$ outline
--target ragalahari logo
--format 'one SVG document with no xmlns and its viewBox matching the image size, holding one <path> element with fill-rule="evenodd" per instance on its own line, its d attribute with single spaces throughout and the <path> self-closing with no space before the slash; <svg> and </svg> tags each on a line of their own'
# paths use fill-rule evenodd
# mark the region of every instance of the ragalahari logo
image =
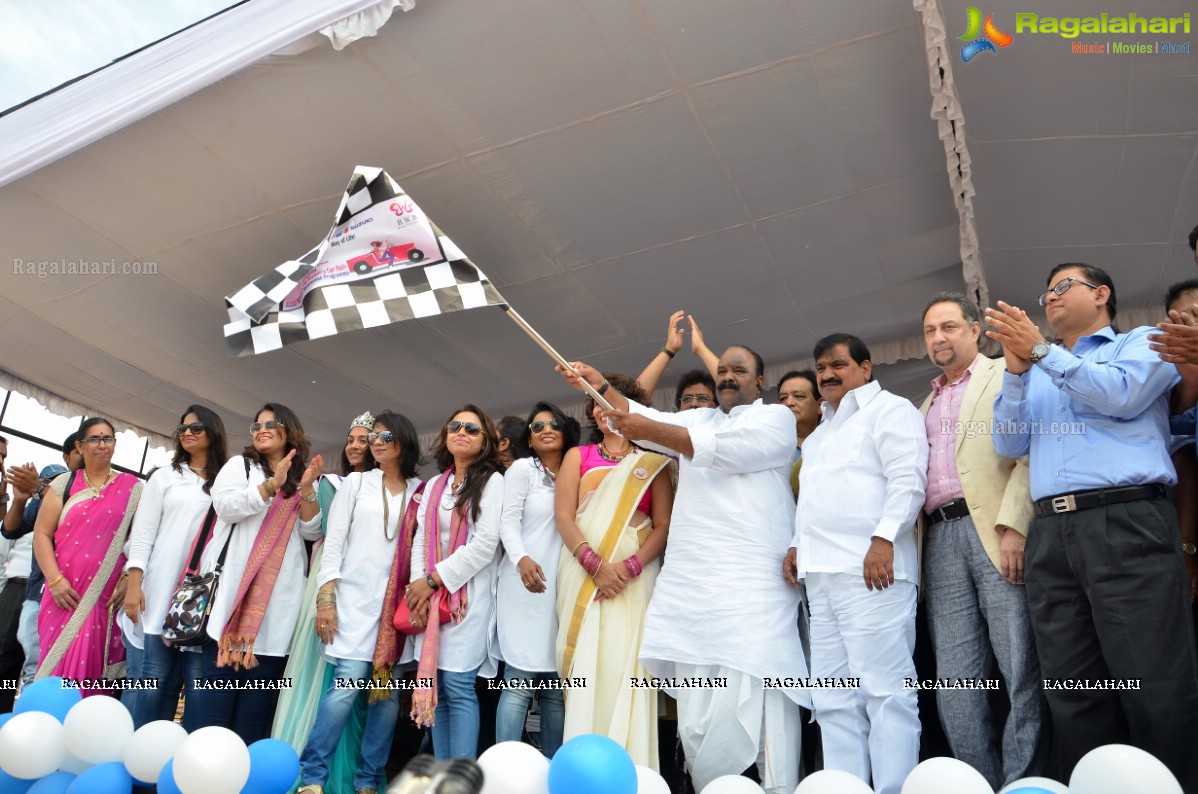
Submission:
<svg viewBox="0 0 1198 794">
<path fill-rule="evenodd" d="M 961 49 L 962 61 L 967 62 L 983 51 L 989 51 L 997 53 L 996 46 L 1004 48 L 1010 45 L 1014 37 L 1000 29 L 993 23 L 993 13 L 986 17 L 983 24 L 982 15 L 978 8 L 970 6 L 967 10 L 967 32 L 957 38 L 967 42 Z M 985 35 L 979 38 L 979 33 Z"/>
</svg>

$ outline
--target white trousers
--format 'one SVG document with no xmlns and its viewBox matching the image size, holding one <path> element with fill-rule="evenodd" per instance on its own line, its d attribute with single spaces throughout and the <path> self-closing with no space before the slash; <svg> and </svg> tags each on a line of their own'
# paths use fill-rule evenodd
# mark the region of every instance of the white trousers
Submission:
<svg viewBox="0 0 1198 794">
<path fill-rule="evenodd" d="M 678 702 L 678 727 L 688 766 L 696 791 L 701 791 L 715 778 L 726 775 L 738 775 L 756 761 L 764 790 L 769 794 L 792 794 L 798 783 L 801 717 L 798 705 L 780 689 L 765 690 L 761 679 L 724 666 L 675 663 L 673 674 L 680 678 L 727 678 L 727 688 L 681 689 L 668 691 Z"/>
<path fill-rule="evenodd" d="M 916 688 L 908 688 L 905 681 L 917 679 L 912 657 L 915 639 L 916 584 L 901 580 L 884 590 L 868 591 L 861 575 L 810 573 L 805 580 L 810 609 L 811 651 L 810 665 L 812 678 L 859 678 L 859 689 L 813 689 L 812 696 L 815 715 L 821 730 L 825 768 L 847 771 L 872 784 L 877 794 L 900 794 L 905 777 L 918 764 L 920 729 Z"/>
</svg>

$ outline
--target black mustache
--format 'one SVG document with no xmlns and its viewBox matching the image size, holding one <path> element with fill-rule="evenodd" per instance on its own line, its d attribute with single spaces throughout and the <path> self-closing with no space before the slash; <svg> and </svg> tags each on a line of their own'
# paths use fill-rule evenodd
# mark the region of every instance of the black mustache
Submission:
<svg viewBox="0 0 1198 794">
<path fill-rule="evenodd" d="M 842 385 L 842 381 L 838 378 L 834 378 L 832 379 L 827 379 L 820 382 L 820 386 L 825 387 L 829 385 Z"/>
<path fill-rule="evenodd" d="M 722 382 L 718 386 L 718 390 L 722 390 L 726 388 L 738 389 L 738 384 L 734 381 L 729 381 L 727 380 Z"/>
</svg>

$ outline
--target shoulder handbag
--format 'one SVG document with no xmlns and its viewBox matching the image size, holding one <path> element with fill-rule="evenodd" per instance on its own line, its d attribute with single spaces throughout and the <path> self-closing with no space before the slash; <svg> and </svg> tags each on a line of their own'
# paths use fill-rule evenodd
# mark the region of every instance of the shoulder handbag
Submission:
<svg viewBox="0 0 1198 794">
<path fill-rule="evenodd" d="M 208 640 L 206 628 L 230 542 L 236 526 L 231 527 L 213 571 L 202 575 L 196 573 L 203 553 L 209 541 L 216 519 L 215 507 L 211 506 L 195 540 L 189 560 L 182 577 L 174 593 L 163 625 L 162 636 L 164 641 L 175 647 L 187 647 L 205 644 Z M 249 463 L 248 458 L 245 462 L 247 483 L 249 478 Z"/>
</svg>

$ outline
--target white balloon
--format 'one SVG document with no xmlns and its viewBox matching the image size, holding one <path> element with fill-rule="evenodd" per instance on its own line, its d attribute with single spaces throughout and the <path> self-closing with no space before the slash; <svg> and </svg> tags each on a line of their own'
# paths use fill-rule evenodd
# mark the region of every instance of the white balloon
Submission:
<svg viewBox="0 0 1198 794">
<path fill-rule="evenodd" d="M 133 735 L 133 720 L 127 708 L 114 698 L 100 695 L 84 698 L 70 709 L 64 722 L 68 750 L 82 761 L 91 764 L 98 764 L 122 760 L 125 747 Z"/>
<path fill-rule="evenodd" d="M 902 794 L 994 794 L 993 790 L 982 775 L 967 763 L 952 758 L 938 757 L 925 760 L 916 766 L 905 780 L 901 790 Z"/>
<path fill-rule="evenodd" d="M 183 740 L 176 750 L 173 762 L 173 775 L 178 788 L 185 794 L 239 794 L 248 779 L 251 763 L 248 748 L 236 733 L 224 727 L 211 726 L 198 729 Z"/>
<path fill-rule="evenodd" d="M 187 736 L 187 731 L 173 721 L 158 720 L 148 723 L 135 731 L 124 751 L 124 759 L 125 767 L 133 778 L 146 783 L 156 783 L 163 767 L 174 755 L 178 747 Z"/>
<path fill-rule="evenodd" d="M 43 777 L 57 770 L 67 753 L 65 731 L 62 724 L 53 715 L 43 712 L 26 712 L 14 715 L 0 730 L 0 769 L 15 777 L 28 780 Z"/>
<path fill-rule="evenodd" d="M 637 774 L 638 782 L 637 794 L 672 794 L 668 784 L 662 776 L 657 772 L 645 766 L 636 765 L 635 768 Z"/>
<path fill-rule="evenodd" d="M 737 775 L 726 775 L 713 780 L 702 790 L 701 794 L 763 794 L 763 790 L 759 785 L 748 778 Z"/>
<path fill-rule="evenodd" d="M 1178 781 L 1163 763 L 1146 751 L 1127 745 L 1113 744 L 1097 748 L 1086 754 L 1076 765 L 1070 778 L 1069 789 L 1070 794 L 1111 794 L 1132 791 L 1156 794 L 1182 794 L 1182 789 Z"/>
<path fill-rule="evenodd" d="M 1002 789 L 998 794 L 1007 794 L 1012 791 L 1016 791 L 1021 788 L 1028 787 L 1037 787 L 1056 794 L 1070 794 L 1069 789 L 1066 785 L 1052 779 L 1041 777 L 1026 777 L 1013 782 Z"/>
<path fill-rule="evenodd" d="M 549 759 L 533 746 L 518 741 L 507 741 L 489 747 L 478 759 L 478 763 L 484 774 L 483 794 L 548 794 Z"/>
<path fill-rule="evenodd" d="M 65 771 L 76 775 L 80 774 L 94 765 L 80 759 L 67 749 L 64 759 L 58 767 L 59 771 Z M 65 742 L 65 733 L 64 735 L 64 744 Z"/>
<path fill-rule="evenodd" d="M 808 775 L 798 786 L 793 794 L 874 794 L 874 790 L 870 786 L 855 775 L 841 770 L 821 770 Z"/>
</svg>

